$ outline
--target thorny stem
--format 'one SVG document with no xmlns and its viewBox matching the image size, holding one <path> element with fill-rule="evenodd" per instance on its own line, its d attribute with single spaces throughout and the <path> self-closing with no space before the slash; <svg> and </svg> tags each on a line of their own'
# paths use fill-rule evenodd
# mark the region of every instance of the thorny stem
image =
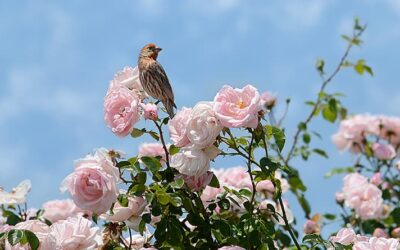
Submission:
<svg viewBox="0 0 400 250">
<path fill-rule="evenodd" d="M 323 77 L 323 82 L 321 87 L 319 93 L 323 93 L 326 87 L 334 78 L 340 71 L 346 60 L 348 56 L 350 51 L 354 45 L 352 42 L 349 42 L 344 54 L 340 60 L 339 64 L 337 66 L 333 72 L 329 77 L 325 79 Z M 293 143 L 286 158 L 284 162 L 286 166 L 292 158 L 301 132 L 301 128 L 297 128 L 293 141 Z M 320 95 L 318 95 L 317 99 L 314 106 L 312 110 L 309 114 L 304 123 L 306 125 L 311 121 L 314 116 L 314 114 L 321 103 L 322 99 Z M 365 27 L 363 28 L 353 35 L 353 40 L 358 38 L 361 36 L 365 29 Z"/>
<path fill-rule="evenodd" d="M 155 120 L 154 122 L 159 132 L 161 142 L 163 146 L 163 148 L 165 152 L 166 158 L 166 162 L 167 168 L 170 168 L 169 156 L 169 152 L 166 146 L 166 145 L 163 135 L 162 129 L 162 125 L 159 125 Z"/>
<path fill-rule="evenodd" d="M 254 178 L 253 177 L 251 168 L 252 162 L 252 148 L 254 140 L 254 135 L 252 132 L 251 128 L 249 131 L 252 135 L 249 146 L 248 151 L 248 164 L 247 162 L 248 172 L 251 180 L 252 186 L 253 191 L 252 189 L 251 203 L 250 201 L 251 207 L 251 213 L 253 213 L 253 205 L 256 191 L 256 187 L 254 182 Z"/>
</svg>

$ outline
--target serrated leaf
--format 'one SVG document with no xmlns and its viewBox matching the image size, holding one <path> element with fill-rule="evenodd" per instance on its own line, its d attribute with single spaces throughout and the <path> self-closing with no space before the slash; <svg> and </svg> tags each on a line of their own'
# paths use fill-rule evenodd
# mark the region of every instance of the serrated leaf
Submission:
<svg viewBox="0 0 400 250">
<path fill-rule="evenodd" d="M 23 230 L 13 229 L 7 233 L 7 238 L 9 243 L 13 246 L 14 246 L 19 243 L 24 236 L 24 234 Z"/>
<path fill-rule="evenodd" d="M 144 156 L 140 158 L 142 159 L 141 160 L 144 164 L 152 173 L 156 173 L 160 170 L 162 166 L 160 162 L 157 158 L 145 156 Z"/>
<path fill-rule="evenodd" d="M 284 132 L 279 128 L 275 127 L 272 127 L 272 131 L 274 139 L 275 139 L 275 143 L 276 143 L 279 149 L 279 151 L 283 151 L 282 150 L 285 144 L 285 140 L 286 140 Z"/>
<path fill-rule="evenodd" d="M 143 127 L 143 129 L 138 129 L 134 128 L 131 133 L 131 135 L 133 138 L 137 138 L 143 135 L 146 131 Z"/>
</svg>

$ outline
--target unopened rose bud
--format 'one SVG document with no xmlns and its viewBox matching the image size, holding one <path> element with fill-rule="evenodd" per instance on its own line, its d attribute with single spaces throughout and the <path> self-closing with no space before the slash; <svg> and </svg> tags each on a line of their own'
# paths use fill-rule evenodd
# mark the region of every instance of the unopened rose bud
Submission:
<svg viewBox="0 0 400 250">
<path fill-rule="evenodd" d="M 303 227 L 303 230 L 305 234 L 315 234 L 313 233 L 318 234 L 320 232 L 320 228 L 318 224 L 318 223 L 315 222 L 315 221 L 310 220 L 306 221 L 306 222 Z"/>
<path fill-rule="evenodd" d="M 382 173 L 378 172 L 374 174 L 371 179 L 371 183 L 377 186 L 378 186 L 383 183 L 382 182 L 381 174 Z"/>
<path fill-rule="evenodd" d="M 400 238 L 400 227 L 396 227 L 398 228 L 393 229 L 391 233 L 392 237 L 396 238 Z"/>
<path fill-rule="evenodd" d="M 265 92 L 260 95 L 261 100 L 261 102 L 260 100 L 262 106 L 269 110 L 273 108 L 276 104 L 277 100 L 276 96 L 273 95 L 269 92 Z"/>
<path fill-rule="evenodd" d="M 148 103 L 146 104 L 142 103 L 141 106 L 143 108 L 143 112 L 144 118 L 148 120 L 152 120 L 154 121 L 158 119 L 158 109 L 156 105 L 152 103 Z"/>
<path fill-rule="evenodd" d="M 389 144 L 385 144 L 375 143 L 372 146 L 373 152 L 375 157 L 381 160 L 388 160 L 392 159 L 397 155 L 393 146 Z"/>
<path fill-rule="evenodd" d="M 381 228 L 376 228 L 373 233 L 374 238 L 375 237 L 382 238 L 389 238 L 389 237 L 388 233 Z"/>
<path fill-rule="evenodd" d="M 345 197 L 344 193 L 340 192 L 336 192 L 335 196 L 336 200 L 339 204 L 344 202 L 345 198 Z"/>
</svg>

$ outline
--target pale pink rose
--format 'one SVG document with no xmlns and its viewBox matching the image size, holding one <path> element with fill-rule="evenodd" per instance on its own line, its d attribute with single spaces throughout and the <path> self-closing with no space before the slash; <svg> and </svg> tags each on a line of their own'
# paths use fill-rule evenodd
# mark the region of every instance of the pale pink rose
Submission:
<svg viewBox="0 0 400 250">
<path fill-rule="evenodd" d="M 216 197 L 224 192 L 224 187 L 223 189 L 221 182 L 220 184 L 220 188 L 216 188 L 208 186 L 204 189 L 201 195 L 201 200 L 204 202 L 202 203 L 206 203 L 212 200 L 216 199 Z"/>
<path fill-rule="evenodd" d="M 54 223 L 60 220 L 64 220 L 71 216 L 80 215 L 80 216 L 87 215 L 91 212 L 88 211 L 86 212 L 78 208 L 75 204 L 71 199 L 65 199 L 63 200 L 52 200 L 45 203 L 42 206 L 44 210 L 43 217 Z"/>
<path fill-rule="evenodd" d="M 382 179 L 381 174 L 382 173 L 379 172 L 375 173 L 372 177 L 370 182 L 375 185 L 378 186 L 381 184 L 382 184 L 383 180 Z"/>
<path fill-rule="evenodd" d="M 389 160 L 393 159 L 396 155 L 396 154 L 395 150 L 393 146 L 389 144 L 385 144 L 375 143 L 372 146 L 372 147 L 374 154 L 375 157 L 381 160 Z"/>
<path fill-rule="evenodd" d="M 358 173 L 352 173 L 344 177 L 344 181 L 343 192 L 345 199 L 345 204 L 351 208 L 355 209 L 356 213 L 361 219 L 365 220 L 367 219 L 382 218 L 384 205 L 383 207 L 382 191 L 376 186 L 368 182 L 368 179 Z"/>
<path fill-rule="evenodd" d="M 335 194 L 335 198 L 338 203 L 342 203 L 345 199 L 345 197 L 344 193 L 340 192 L 336 192 Z"/>
<path fill-rule="evenodd" d="M 140 216 L 141 214 L 144 210 L 147 204 L 144 198 L 142 197 L 130 197 L 128 198 L 129 202 L 127 207 L 124 207 L 118 202 L 115 203 L 113 209 L 113 214 L 103 214 L 101 217 L 102 219 L 107 220 L 114 222 L 122 222 L 127 220 L 133 216 Z"/>
<path fill-rule="evenodd" d="M 391 233 L 391 235 L 395 238 L 400 238 L 400 227 L 396 227 L 398 228 L 393 229 Z"/>
<path fill-rule="evenodd" d="M 146 243 L 146 240 L 144 236 L 138 234 L 136 235 L 132 235 L 131 239 L 130 237 L 126 238 L 126 241 L 128 244 L 131 243 L 131 247 L 133 247 L 133 249 L 141 249 L 143 248 L 145 243 Z"/>
<path fill-rule="evenodd" d="M 213 176 L 213 173 L 209 171 L 206 172 L 206 173 L 199 177 L 183 175 L 181 175 L 187 186 L 191 191 L 196 192 L 194 191 L 199 191 L 205 188 L 210 182 Z"/>
<path fill-rule="evenodd" d="M 208 155 L 204 151 L 204 150 L 192 148 L 182 148 L 178 153 L 172 156 L 170 165 L 179 171 L 179 173 L 190 176 L 199 177 L 206 173 L 209 169 L 210 165 L 210 159 Z"/>
<path fill-rule="evenodd" d="M 237 88 L 235 89 L 230 86 L 225 85 L 217 94 L 214 99 L 214 106 L 213 108 L 217 117 L 220 121 L 222 126 L 227 127 L 235 127 L 233 128 L 245 127 L 256 128 L 258 123 L 258 113 L 261 109 L 260 102 L 260 96 L 256 88 L 250 85 L 246 85 L 244 88 L 240 89 Z"/>
<path fill-rule="evenodd" d="M 131 67 L 126 66 L 121 70 L 116 73 L 113 79 L 110 84 L 109 88 L 108 93 L 113 89 L 116 87 L 118 87 L 122 86 L 127 88 L 137 95 L 141 100 L 142 100 L 147 97 L 147 95 L 143 89 L 139 78 L 139 71 L 137 66 L 133 68 Z"/>
<path fill-rule="evenodd" d="M 384 229 L 380 228 L 376 228 L 373 232 L 373 237 L 382 238 L 389 238 L 389 235 Z"/>
<path fill-rule="evenodd" d="M 190 108 L 183 107 L 182 109 L 177 112 L 173 119 L 170 120 L 168 125 L 169 127 L 170 137 L 172 141 L 173 141 L 175 146 L 179 147 L 183 147 L 190 143 L 187 132 L 187 125 L 188 125 L 192 109 Z"/>
<path fill-rule="evenodd" d="M 240 189 L 241 188 L 245 188 L 252 189 L 252 185 L 250 177 L 246 169 L 245 169 L 241 167 L 233 167 L 231 168 L 214 170 L 214 173 L 220 182 L 220 183 L 236 188 Z"/>
<path fill-rule="evenodd" d="M 166 160 L 166 156 L 165 151 L 162 144 L 160 143 L 144 143 L 139 146 L 139 157 L 147 156 L 148 157 L 155 157 L 160 156 L 163 162 L 167 161 Z"/>
<path fill-rule="evenodd" d="M 156 105 L 152 103 L 146 103 L 148 104 L 141 103 L 141 106 L 143 110 L 143 115 L 146 120 L 151 120 L 156 121 L 158 118 L 158 109 L 157 105 Z"/>
<path fill-rule="evenodd" d="M 335 243 L 339 243 L 346 246 L 352 244 L 356 239 L 356 235 L 353 229 L 349 228 L 343 228 L 339 230 L 339 232 L 335 235 L 337 236 L 332 236 L 330 239 L 331 242 Z"/>
<path fill-rule="evenodd" d="M 372 237 L 367 241 L 355 242 L 355 243 L 353 247 L 354 250 L 397 250 L 399 245 L 399 241 L 396 239 L 392 239 L 380 238 Z"/>
<path fill-rule="evenodd" d="M 0 225 L 0 233 L 7 232 L 15 227 L 7 224 L 3 224 L 5 225 Z"/>
<path fill-rule="evenodd" d="M 318 223 L 314 221 L 310 220 L 307 220 L 303 227 L 303 230 L 305 234 L 319 234 L 320 232 L 320 227 Z"/>
<path fill-rule="evenodd" d="M 140 100 L 133 92 L 128 89 L 124 87 L 117 87 L 110 90 L 110 92 L 106 95 L 104 103 L 104 119 L 108 127 L 111 128 L 112 132 L 118 136 L 121 137 L 127 136 L 132 130 L 135 123 L 139 121 L 140 117 L 140 112 L 139 108 Z"/>
<path fill-rule="evenodd" d="M 363 115 L 357 115 L 350 117 L 345 120 L 341 121 L 340 125 L 339 130 L 336 134 L 332 136 L 332 140 L 339 150 L 348 150 L 353 153 L 358 153 L 364 150 L 363 141 L 365 137 L 372 135 L 377 136 L 379 133 L 379 125 L 380 123 L 378 118 L 367 114 Z"/>
<path fill-rule="evenodd" d="M 91 155 L 87 155 L 85 158 L 77 160 L 74 162 L 75 168 L 79 168 L 81 166 L 90 167 L 88 166 L 97 168 L 98 167 L 102 169 L 108 174 L 115 178 L 117 182 L 120 182 L 119 174 L 119 170 L 116 166 L 115 157 L 111 156 L 115 154 L 119 155 L 123 154 L 123 152 L 114 150 L 109 150 L 105 148 L 99 148 L 95 150 L 93 157 Z"/>
<path fill-rule="evenodd" d="M 46 237 L 50 230 L 49 226 L 42 222 L 38 220 L 30 220 L 22 222 L 21 222 L 17 224 L 12 229 L 28 230 L 32 232 L 36 235 L 39 240 L 40 243 L 42 243 Z M 22 245 L 20 244 L 16 244 L 15 246 L 11 246 L 6 240 L 6 244 L 5 249 L 8 250 L 26 250 L 30 249 L 29 245 L 27 244 Z M 47 250 L 41 246 L 39 249 L 42 250 Z"/>
<path fill-rule="evenodd" d="M 189 120 L 187 130 L 187 135 L 189 140 L 195 147 L 200 148 L 204 148 L 214 143 L 216 138 L 222 130 L 223 127 L 221 125 L 213 110 L 213 102 L 198 102 L 193 108 Z"/>
<path fill-rule="evenodd" d="M 400 142 L 400 119 L 399 117 L 385 116 L 379 116 L 378 118 L 380 122 L 381 127 L 380 132 L 380 137 L 390 142 L 390 144 L 394 145 L 395 146 L 399 144 Z"/>
<path fill-rule="evenodd" d="M 277 100 L 276 96 L 272 94 L 273 93 L 266 91 L 268 92 L 263 92 L 260 96 L 260 103 L 262 107 L 264 107 L 269 110 L 270 109 L 272 109 L 276 104 Z"/>
<path fill-rule="evenodd" d="M 225 246 L 218 249 L 219 250 L 244 250 L 246 249 L 238 246 Z"/>
<path fill-rule="evenodd" d="M 256 186 L 256 190 L 257 192 L 261 192 L 274 193 L 275 192 L 275 188 L 273 184 L 270 180 L 264 180 L 259 182 L 258 182 Z"/>
<path fill-rule="evenodd" d="M 61 190 L 64 191 L 68 190 L 74 202 L 79 208 L 92 211 L 97 214 L 101 214 L 109 210 L 112 204 L 116 201 L 117 197 L 116 181 L 114 177 L 106 173 L 102 168 L 83 164 L 75 169 L 75 171 L 65 178 L 62 184 Z"/>
<path fill-rule="evenodd" d="M 43 242 L 42 249 L 53 249 L 74 250 L 78 250 L 97 249 L 97 244 L 95 239 L 100 229 L 96 227 L 92 227 L 92 222 L 87 219 L 83 217 L 70 217 L 66 220 L 61 220 L 51 225 L 49 234 L 46 237 Z"/>
</svg>

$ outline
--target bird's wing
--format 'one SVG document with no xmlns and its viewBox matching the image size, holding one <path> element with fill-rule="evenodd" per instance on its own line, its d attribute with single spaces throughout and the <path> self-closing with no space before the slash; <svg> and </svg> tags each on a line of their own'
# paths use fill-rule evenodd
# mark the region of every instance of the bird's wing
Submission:
<svg viewBox="0 0 400 250">
<path fill-rule="evenodd" d="M 159 62 L 156 61 L 150 65 L 148 70 L 153 74 L 154 78 L 158 80 L 157 82 L 160 84 L 164 85 L 162 86 L 161 86 L 164 91 L 165 97 L 166 97 L 171 100 L 174 100 L 174 95 L 166 73 L 165 72 L 162 66 Z"/>
</svg>

